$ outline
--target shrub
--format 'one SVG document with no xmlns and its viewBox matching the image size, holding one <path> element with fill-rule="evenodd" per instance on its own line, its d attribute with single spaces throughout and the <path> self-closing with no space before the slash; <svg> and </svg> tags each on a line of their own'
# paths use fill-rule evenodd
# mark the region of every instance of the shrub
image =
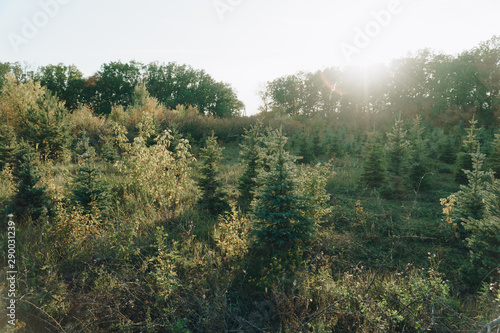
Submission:
<svg viewBox="0 0 500 333">
<path fill-rule="evenodd" d="M 190 146 L 186 139 L 180 139 L 178 143 L 171 152 L 171 146 L 173 137 L 170 131 L 166 131 L 156 138 L 156 144 L 147 147 L 144 139 L 140 137 L 136 138 L 129 152 L 130 156 L 125 164 L 126 168 L 126 190 L 140 200 L 143 200 L 145 204 L 151 206 L 158 205 L 163 213 L 166 220 L 177 215 L 180 210 L 190 206 L 192 197 L 191 190 L 193 184 L 189 174 L 191 169 L 189 165 L 194 159 L 192 155 L 189 151 Z"/>
</svg>

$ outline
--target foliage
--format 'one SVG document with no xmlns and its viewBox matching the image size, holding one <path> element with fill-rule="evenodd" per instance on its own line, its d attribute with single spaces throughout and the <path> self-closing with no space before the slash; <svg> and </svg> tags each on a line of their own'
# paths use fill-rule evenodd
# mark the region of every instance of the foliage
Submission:
<svg viewBox="0 0 500 333">
<path fill-rule="evenodd" d="M 338 102 L 339 96 L 330 89 L 324 82 L 327 76 L 334 77 L 338 75 L 338 71 L 334 69 L 327 69 L 324 73 L 320 71 L 312 73 L 299 72 L 293 75 L 284 76 L 267 83 L 266 91 L 261 94 L 265 97 L 265 102 L 268 106 L 268 112 L 278 115 L 283 114 L 295 116 L 298 115 L 320 115 L 325 114 L 331 110 Z"/>
<path fill-rule="evenodd" d="M 262 123 L 258 123 L 250 127 L 250 129 L 245 131 L 243 143 L 240 146 L 241 150 L 240 154 L 242 162 L 245 163 L 244 170 L 238 181 L 238 189 L 240 193 L 238 200 L 240 208 L 245 212 L 250 206 L 254 197 L 254 192 L 258 186 L 257 182 L 257 178 L 261 164 L 261 157 L 259 153 L 262 143 L 263 127 Z"/>
<path fill-rule="evenodd" d="M 197 182 L 202 194 L 198 202 L 201 209 L 207 211 L 212 215 L 216 216 L 225 212 L 230 209 L 227 199 L 227 195 L 224 191 L 219 175 L 220 171 L 219 166 L 221 157 L 222 149 L 217 142 L 217 138 L 213 134 L 206 139 L 205 147 L 201 149 L 202 166 L 200 170 L 201 175 Z"/>
<path fill-rule="evenodd" d="M 26 116 L 27 110 L 37 108 L 37 102 L 41 100 L 46 93 L 45 89 L 41 87 L 40 82 L 29 81 L 25 83 L 19 82 L 14 75 L 7 75 L 0 94 L 0 121 L 4 124 L 11 126 L 17 135 L 21 132 L 20 125 L 26 121 Z"/>
<path fill-rule="evenodd" d="M 93 150 L 91 147 L 87 147 L 86 151 L 80 158 L 77 174 L 73 180 L 74 188 L 72 192 L 73 196 L 72 198 L 75 205 L 81 205 L 86 213 L 87 213 L 97 210 L 104 212 L 109 208 L 110 202 L 110 190 L 108 185 L 103 181 L 101 172 L 95 165 L 95 158 Z"/>
<path fill-rule="evenodd" d="M 67 109 L 72 110 L 77 109 L 82 102 L 86 102 L 85 97 L 82 93 L 84 89 L 85 80 L 82 74 L 75 65 L 66 66 L 60 62 L 58 65 L 49 65 L 40 67 L 34 75 L 34 80 L 39 81 L 41 85 L 45 87 L 64 102 Z"/>
<path fill-rule="evenodd" d="M 180 65 L 172 62 L 167 64 L 151 63 L 146 66 L 146 85 L 151 94 L 155 97 L 168 108 L 174 109 L 179 105 L 192 106 L 197 108 L 201 114 L 205 114 L 220 118 L 236 116 L 243 108 L 243 103 L 237 99 L 236 95 L 232 89 L 228 84 L 216 81 L 203 70 L 197 70 L 185 65 Z"/>
<path fill-rule="evenodd" d="M 301 158 L 299 158 L 299 163 L 304 164 L 310 164 L 314 162 L 315 155 L 314 154 L 314 149 L 312 143 L 309 138 L 309 137 L 306 132 L 303 131 L 299 136 L 298 143 L 298 153 Z"/>
<path fill-rule="evenodd" d="M 67 116 L 67 111 L 62 103 L 53 95 L 47 90 L 44 95 L 36 100 L 36 104 L 26 110 L 26 116 L 20 125 L 21 127 L 20 135 L 34 145 L 38 146 L 42 155 L 50 158 L 59 157 L 68 144 L 69 136 L 69 128 L 66 120 Z"/>
<path fill-rule="evenodd" d="M 309 217 L 314 221 L 315 225 L 319 225 L 327 220 L 332 211 L 332 207 L 330 207 L 330 201 L 331 197 L 325 188 L 329 177 L 335 177 L 335 174 L 332 170 L 332 164 L 318 164 L 316 165 L 307 165 L 300 168 L 297 176 L 298 184 L 300 184 L 297 189 L 299 196 L 305 200 L 306 204 L 309 208 L 306 214 Z"/>
<path fill-rule="evenodd" d="M 242 268 L 241 266 L 249 248 L 249 222 L 245 217 L 240 215 L 236 209 L 236 205 L 232 205 L 231 211 L 219 217 L 219 222 L 214 233 L 214 238 L 217 248 L 220 252 L 221 260 L 232 269 Z"/>
<path fill-rule="evenodd" d="M 391 132 L 387 132 L 386 156 L 388 189 L 386 189 L 387 195 L 393 198 L 403 199 L 405 197 L 410 184 L 409 176 L 410 162 L 409 164 L 411 150 L 410 143 L 407 139 L 407 131 L 403 129 L 403 121 L 400 119 L 396 120 Z"/>
<path fill-rule="evenodd" d="M 470 122 L 470 126 L 467 130 L 467 136 L 463 140 L 462 145 L 462 149 L 457 155 L 457 161 L 455 171 L 455 180 L 460 184 L 467 184 L 468 179 L 466 175 L 464 170 L 471 170 L 473 165 L 472 164 L 471 154 L 474 153 L 477 146 L 479 142 L 477 137 L 479 131 L 476 126 L 478 122 L 473 117 Z"/>
<path fill-rule="evenodd" d="M 344 135 L 345 133 L 341 130 L 333 130 L 329 127 L 328 127 L 323 137 L 323 144 L 322 142 L 323 150 L 330 156 L 334 156 L 338 158 L 343 158 L 345 151 L 344 142 Z"/>
<path fill-rule="evenodd" d="M 500 134 L 495 134 L 495 139 L 493 143 L 492 150 L 490 158 L 490 165 L 496 177 L 500 179 Z"/>
<path fill-rule="evenodd" d="M 189 151 L 190 147 L 188 140 L 180 139 L 175 147 L 171 147 L 173 139 L 171 131 L 166 131 L 156 138 L 156 144 L 147 147 L 143 138 L 141 137 L 136 138 L 129 152 L 130 156 L 124 166 L 124 170 L 127 177 L 127 191 L 129 191 L 137 198 L 143 200 L 146 205 L 159 205 L 164 215 L 164 219 L 169 219 L 177 215 L 190 200 L 188 194 L 192 186 L 192 182 L 189 174 L 190 170 L 190 164 L 194 159 Z"/>
<path fill-rule="evenodd" d="M 17 172 L 18 183 L 12 203 L 13 212 L 19 220 L 31 218 L 32 221 L 36 223 L 40 222 L 39 220 L 47 216 L 49 212 L 50 202 L 46 192 L 48 190 L 41 183 L 41 174 L 39 156 L 29 144 L 23 143 L 17 153 L 20 160 Z"/>
<path fill-rule="evenodd" d="M 71 112 L 68 116 L 69 129 L 70 133 L 73 137 L 82 137 L 84 132 L 93 142 L 97 142 L 101 136 L 105 135 L 107 129 L 106 120 L 103 116 L 99 116 L 94 113 L 88 106 L 81 106 Z"/>
<path fill-rule="evenodd" d="M 292 162 L 293 160 L 285 150 L 286 138 L 279 129 L 268 133 L 265 144 L 268 151 L 269 171 L 262 171 L 259 175 L 258 180 L 261 185 L 256 194 L 256 200 L 253 206 L 253 214 L 255 218 L 253 232 L 256 238 L 255 247 L 263 250 L 269 254 L 285 254 L 290 251 L 298 250 L 310 241 L 314 232 L 314 221 L 307 214 L 310 207 L 297 190 L 298 186 L 294 179 L 296 174 L 295 168 Z"/>
<path fill-rule="evenodd" d="M 467 246 L 470 250 L 471 261 L 474 265 L 474 269 L 476 273 L 480 278 L 487 279 L 494 282 L 498 280 L 500 273 L 498 265 L 498 259 L 500 255 L 500 179 L 491 179 L 491 183 L 487 183 L 484 191 L 483 198 L 484 208 L 482 218 L 478 217 L 471 217 L 464 221 L 464 226 L 470 236 L 466 238 Z"/>
<path fill-rule="evenodd" d="M 133 61 L 129 63 L 113 62 L 102 65 L 100 70 L 96 74 L 92 84 L 87 84 L 91 92 L 90 103 L 91 107 L 99 114 L 109 114 L 113 105 L 121 105 L 125 107 L 129 106 L 132 102 L 132 97 L 134 92 L 134 88 L 141 80 L 141 64 Z"/>
<path fill-rule="evenodd" d="M 94 75 L 85 79 L 75 66 L 49 65 L 32 71 L 16 63 L 0 63 L 0 209 L 7 213 L 17 209 L 25 216 L 15 215 L 18 282 L 16 293 L 19 330 L 98 332 L 221 332 L 225 331 L 314 332 L 476 332 L 499 316 L 500 288 L 498 284 L 499 182 L 486 168 L 496 168 L 498 137 L 493 136 L 499 113 L 499 40 L 498 36 L 470 50 L 451 56 L 425 50 L 364 72 L 351 68 L 296 73 L 273 80 L 261 92 L 262 114 L 249 117 L 237 116 L 242 106 L 231 87 L 190 66 L 175 64 L 108 63 Z M 219 217 L 209 215 L 198 199 L 212 195 L 213 200 L 229 198 L 231 203 Z M 218 187 L 208 195 L 196 183 L 204 168 Z M 7 257 L 8 233 L 0 233 L 0 255 Z M 454 169 L 465 169 L 462 187 L 454 182 Z M 309 163 L 297 164 L 290 152 L 302 154 Z M 462 125 L 472 118 L 474 123 L 467 129 Z"/>
<path fill-rule="evenodd" d="M 17 140 L 14 129 L 13 127 L 5 124 L 0 126 L 0 170 L 2 170 L 8 166 L 9 162 L 12 162 L 13 156 L 14 151 L 17 146 Z"/>
<path fill-rule="evenodd" d="M 126 110 L 125 117 L 125 125 L 131 135 L 143 137 L 144 139 L 153 138 L 157 136 L 160 124 L 164 117 L 165 113 L 165 109 L 156 98 L 151 97 L 144 84 L 139 84 L 134 89 L 134 94 L 132 98 L 133 104 Z"/>
<path fill-rule="evenodd" d="M 427 186 L 428 184 L 428 179 L 427 175 L 428 169 L 426 151 L 426 142 L 423 138 L 423 130 L 424 130 L 421 126 L 421 118 L 417 117 L 415 120 L 414 125 L 410 133 L 411 141 L 411 149 L 409 160 L 410 158 L 410 163 L 409 178 L 411 182 L 411 185 L 414 190 L 418 190 Z"/>
<path fill-rule="evenodd" d="M 385 177 L 385 167 L 383 155 L 383 150 L 378 138 L 373 135 L 367 142 L 365 149 L 365 153 L 363 168 L 363 173 L 362 178 L 365 183 L 371 188 L 379 188 L 384 185 Z"/>
<path fill-rule="evenodd" d="M 464 263 L 463 268 L 465 274 L 464 278 L 468 284 L 477 285 L 478 281 L 488 274 L 479 268 L 489 267 L 490 269 L 495 266 L 491 261 L 492 256 L 496 256 L 496 246 L 497 240 L 495 234 L 498 210 L 494 207 L 497 205 L 497 192 L 495 180 L 490 172 L 483 171 L 482 167 L 485 160 L 485 155 L 481 153 L 478 145 L 476 153 L 472 154 L 473 170 L 464 170 L 468 180 L 468 185 L 462 185 L 460 191 L 451 195 L 445 199 L 441 199 L 441 203 L 444 207 L 443 212 L 446 216 L 446 222 L 451 225 L 459 238 L 464 241 L 466 246 L 471 250 L 470 254 L 472 261 L 472 266 L 468 263 Z M 492 184 L 487 183 L 488 178 L 492 178 Z M 492 253 L 485 254 L 489 248 Z M 478 259 L 482 255 L 481 260 Z"/>
<path fill-rule="evenodd" d="M 476 154 L 471 154 L 471 158 L 473 162 L 473 169 L 464 171 L 468 179 L 468 185 L 462 185 L 460 191 L 450 196 L 446 199 L 442 199 L 441 204 L 446 207 L 450 207 L 443 212 L 447 215 L 446 221 L 451 224 L 455 231 L 459 233 L 460 238 L 464 239 L 468 234 L 462 224 L 468 219 L 482 219 L 484 208 L 484 197 L 485 181 L 488 175 L 489 174 L 481 169 L 484 162 L 485 155 L 479 152 L 479 145 L 478 145 Z"/>
<path fill-rule="evenodd" d="M 11 201 L 16 189 L 16 184 L 14 183 L 14 179 L 12 167 L 4 167 L 0 172 L 0 210 L 5 211 Z"/>
<path fill-rule="evenodd" d="M 418 269 L 409 264 L 399 271 L 372 281 L 373 272 L 363 267 L 358 267 L 336 279 L 328 271 L 329 263 L 318 267 L 313 275 L 313 270 L 304 272 L 289 290 L 278 285 L 273 290 L 273 299 L 276 304 L 282 330 L 300 331 L 306 328 L 320 328 L 324 331 L 355 331 L 353 330 L 394 332 L 403 331 L 420 331 L 426 329 L 450 329 L 454 323 L 446 320 L 447 316 L 453 312 L 449 285 L 435 267 L 428 270 L 424 268 Z M 444 320 L 436 321 L 437 316 Z"/>
</svg>

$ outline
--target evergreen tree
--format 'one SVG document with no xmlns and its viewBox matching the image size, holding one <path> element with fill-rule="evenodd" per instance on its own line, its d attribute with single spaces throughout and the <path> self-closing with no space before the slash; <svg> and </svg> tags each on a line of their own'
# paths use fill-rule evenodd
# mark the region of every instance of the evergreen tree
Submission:
<svg viewBox="0 0 500 333">
<path fill-rule="evenodd" d="M 300 137 L 300 140 L 298 144 L 299 151 L 299 155 L 303 158 L 299 159 L 299 163 L 304 164 L 309 164 L 313 162 L 314 158 L 313 147 L 311 142 L 305 131 L 303 131 Z"/>
<path fill-rule="evenodd" d="M 55 96 L 48 91 L 46 91 L 43 97 L 39 98 L 36 102 L 36 106 L 27 109 L 25 119 L 21 126 L 21 136 L 33 144 L 37 143 L 43 156 L 52 157 L 58 157 L 62 151 L 67 145 L 69 138 L 69 127 L 65 120 L 67 113 L 63 103 Z"/>
<path fill-rule="evenodd" d="M 414 190 L 425 187 L 427 184 L 425 176 L 428 170 L 426 160 L 425 145 L 425 141 L 423 138 L 423 129 L 421 126 L 421 119 L 419 116 L 415 119 L 415 123 L 410 134 L 411 138 L 411 144 L 412 146 L 410 160 L 411 158 L 410 164 L 411 162 L 410 172 L 409 176 Z"/>
<path fill-rule="evenodd" d="M 87 145 L 87 150 L 80 158 L 78 172 L 73 181 L 74 186 L 72 199 L 74 203 L 82 206 L 85 212 L 89 213 L 97 209 L 101 212 L 105 212 L 109 208 L 110 202 L 110 193 L 109 187 L 102 178 L 102 174 L 95 164 L 95 154 L 93 148 Z"/>
<path fill-rule="evenodd" d="M 457 235 L 467 249 L 470 261 L 463 262 L 461 266 L 462 278 L 470 287 L 476 287 L 498 264 L 498 255 L 500 251 L 500 222 L 499 218 L 500 206 L 500 190 L 498 180 L 495 180 L 492 173 L 483 170 L 485 155 L 481 153 L 478 145 L 475 153 L 471 154 L 473 166 L 472 170 L 464 170 L 468 180 L 468 185 L 461 185 L 461 190 L 445 199 L 440 200 L 445 207 L 444 212 L 447 216 L 446 221 L 452 225 Z M 489 178 L 492 182 L 488 183 Z"/>
<path fill-rule="evenodd" d="M 3 170 L 8 163 L 12 162 L 13 155 L 14 151 L 17 146 L 17 142 L 15 132 L 13 127 L 5 124 L 0 127 L 0 170 Z"/>
<path fill-rule="evenodd" d="M 491 177 L 491 183 L 486 184 L 486 188 L 483 194 L 483 203 L 482 218 L 470 218 L 465 221 L 464 225 L 469 235 L 466 239 L 467 245 L 473 267 L 473 271 L 477 277 L 478 281 L 488 278 L 491 282 L 498 281 L 500 271 L 498 271 L 498 258 L 500 258 L 500 180 Z"/>
<path fill-rule="evenodd" d="M 457 161 L 455 171 L 454 173 L 455 181 L 461 184 L 467 184 L 468 179 L 463 170 L 471 170 L 473 166 L 473 163 L 471 158 L 471 154 L 473 154 L 478 144 L 478 140 L 477 138 L 479 130 L 476 126 L 478 121 L 473 117 L 470 122 L 470 127 L 467 131 L 467 135 L 464 139 L 462 143 L 462 149 L 457 155 Z"/>
<path fill-rule="evenodd" d="M 362 179 L 366 185 L 370 188 L 380 188 L 384 184 L 385 178 L 384 155 L 381 143 L 379 142 L 379 138 L 375 137 L 375 133 L 371 133 L 365 147 L 364 159 L 363 168 Z"/>
<path fill-rule="evenodd" d="M 256 237 L 255 247 L 259 248 L 269 255 L 283 255 L 292 252 L 308 242 L 312 238 L 314 230 L 314 221 L 306 214 L 309 209 L 306 204 L 307 201 L 298 194 L 295 179 L 296 172 L 293 160 L 285 150 L 286 138 L 279 129 L 267 136 L 266 143 L 269 152 L 270 170 L 259 174 L 259 181 L 262 185 L 257 192 L 257 198 L 253 207 L 253 214 L 255 218 L 253 233 Z"/>
<path fill-rule="evenodd" d="M 500 179 L 500 134 L 495 134 L 495 139 L 493 143 L 489 162 L 492 169 L 497 179 Z"/>
<path fill-rule="evenodd" d="M 325 133 L 323 140 L 323 149 L 329 156 L 333 155 L 338 158 L 343 157 L 344 153 L 344 148 L 343 144 L 344 138 L 344 130 L 338 130 L 334 131 L 328 128 Z"/>
<path fill-rule="evenodd" d="M 312 152 L 313 154 L 316 158 L 322 155 L 323 153 L 323 148 L 321 144 L 321 140 L 318 129 L 316 130 L 313 136 L 312 141 Z"/>
<path fill-rule="evenodd" d="M 407 139 L 407 131 L 403 129 L 403 120 L 397 119 L 391 132 L 387 133 L 388 141 L 386 147 L 386 160 L 388 175 L 386 193 L 390 198 L 400 199 L 404 197 L 409 187 L 409 170 L 410 166 L 409 159 L 411 151 L 409 142 Z"/>
<path fill-rule="evenodd" d="M 260 151 L 262 140 L 262 123 L 259 123 L 249 129 L 251 130 L 245 130 L 244 141 L 240 146 L 241 148 L 241 158 L 243 163 L 245 163 L 245 169 L 241 177 L 239 178 L 238 187 L 240 194 L 238 199 L 240 208 L 244 211 L 248 209 L 253 199 L 255 191 L 257 187 L 257 176 L 262 163 L 260 156 Z"/>
<path fill-rule="evenodd" d="M 40 219 L 46 217 L 49 211 L 49 196 L 48 198 L 46 187 L 42 186 L 40 182 L 41 178 L 40 163 L 38 155 L 30 145 L 26 143 L 22 143 L 17 153 L 19 157 L 19 164 L 15 173 L 19 181 L 12 204 L 14 214 L 21 218 L 29 218 L 36 223 Z"/>
<path fill-rule="evenodd" d="M 471 219 L 478 220 L 483 218 L 484 208 L 484 192 L 486 185 L 486 180 L 490 174 L 482 170 L 485 158 L 484 154 L 480 153 L 480 149 L 478 144 L 476 153 L 470 155 L 473 165 L 472 170 L 463 170 L 468 180 L 467 185 L 461 185 L 461 190 L 458 192 L 450 196 L 443 202 L 449 202 L 453 208 L 451 211 L 447 213 L 450 216 L 446 219 L 451 224 L 462 240 L 464 240 L 468 235 L 464 223 L 466 220 Z"/>
<path fill-rule="evenodd" d="M 219 165 L 223 148 L 220 147 L 214 134 L 212 132 L 212 135 L 206 139 L 205 147 L 201 149 L 201 156 L 203 160 L 203 165 L 200 171 L 201 172 L 201 176 L 198 181 L 198 185 L 202 192 L 202 195 L 198 202 L 201 208 L 208 211 L 212 215 L 218 215 L 230 210 L 230 207 L 220 179 L 219 178 Z"/>
<path fill-rule="evenodd" d="M 387 165 L 387 170 L 395 176 L 404 177 L 408 171 L 409 167 L 408 159 L 410 152 L 410 144 L 407 138 L 407 131 L 403 127 L 403 122 L 401 119 L 397 119 L 391 132 L 387 133 L 387 138 L 388 140 L 386 149 Z"/>
<path fill-rule="evenodd" d="M 114 163 L 119 160 L 120 157 L 118 153 L 117 148 L 114 146 L 113 142 L 109 136 L 104 136 L 100 139 L 102 140 L 101 149 L 101 155 L 104 159 L 106 161 L 110 163 Z"/>
<path fill-rule="evenodd" d="M 440 161 L 450 164 L 455 163 L 457 156 L 455 146 L 455 142 L 452 136 L 443 134 L 442 138 L 439 140 L 437 149 L 438 151 L 438 157 Z"/>
</svg>

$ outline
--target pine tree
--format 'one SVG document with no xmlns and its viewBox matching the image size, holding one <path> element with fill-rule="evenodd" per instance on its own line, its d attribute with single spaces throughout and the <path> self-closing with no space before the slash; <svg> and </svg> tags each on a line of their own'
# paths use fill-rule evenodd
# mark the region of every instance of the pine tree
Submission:
<svg viewBox="0 0 500 333">
<path fill-rule="evenodd" d="M 414 190 L 425 187 L 427 184 L 425 176 L 428 170 L 426 160 L 425 145 L 425 141 L 423 138 L 423 129 L 421 126 L 421 119 L 419 115 L 415 120 L 414 126 L 410 134 L 411 136 L 411 146 L 410 162 L 411 164 L 409 176 Z"/>
<path fill-rule="evenodd" d="M 390 197 L 396 199 L 404 198 L 408 189 L 410 184 L 409 177 L 409 170 L 410 166 L 409 159 L 411 151 L 409 142 L 407 139 L 407 131 L 403 129 L 403 120 L 397 119 L 391 132 L 387 133 L 388 141 L 386 147 L 386 156 L 387 170 L 388 172 L 386 194 Z"/>
<path fill-rule="evenodd" d="M 492 149 L 489 161 L 491 167 L 497 179 L 500 179 L 500 134 L 495 134 L 495 139 L 492 146 Z"/>
<path fill-rule="evenodd" d="M 451 135 L 447 135 L 443 134 L 443 135 L 440 140 L 439 140 L 437 149 L 438 151 L 438 156 L 439 160 L 445 163 L 450 164 L 455 163 L 457 156 L 457 155 L 455 147 L 455 142 Z"/>
<path fill-rule="evenodd" d="M 256 238 L 255 246 L 269 255 L 284 255 L 298 249 L 312 238 L 314 231 L 314 221 L 305 214 L 309 209 L 306 204 L 307 201 L 298 194 L 295 179 L 296 172 L 293 160 L 285 150 L 286 138 L 279 129 L 269 134 L 266 143 L 269 152 L 270 170 L 259 174 L 259 181 L 262 185 L 257 192 L 257 198 L 253 207 L 253 214 L 255 219 L 253 232 Z"/>
<path fill-rule="evenodd" d="M 323 140 L 323 149 L 329 156 L 333 155 L 338 158 L 344 157 L 344 148 L 343 144 L 344 138 L 344 131 L 340 130 L 332 131 L 331 128 L 328 128 L 325 133 Z"/>
<path fill-rule="evenodd" d="M 469 184 L 461 186 L 461 195 L 458 197 L 461 199 L 460 206 L 462 216 L 462 220 L 469 218 L 476 219 L 482 219 L 484 208 L 483 192 L 486 185 L 486 180 L 490 174 L 490 173 L 483 170 L 483 166 L 486 156 L 480 152 L 480 147 L 478 143 L 476 153 L 471 154 L 472 166 L 472 170 L 463 170 L 466 176 Z"/>
<path fill-rule="evenodd" d="M 466 238 L 467 245 L 476 276 L 478 281 L 487 278 L 493 282 L 498 280 L 500 272 L 498 269 L 498 258 L 500 258 L 500 180 L 491 176 L 491 183 L 486 183 L 486 188 L 483 194 L 483 203 L 482 218 L 470 218 L 465 221 L 464 225 L 470 237 Z"/>
<path fill-rule="evenodd" d="M 36 101 L 36 105 L 26 110 L 26 117 L 21 126 L 21 136 L 33 144 L 38 144 L 40 151 L 43 156 L 54 158 L 59 156 L 68 143 L 69 137 L 69 127 L 65 120 L 67 113 L 63 103 L 55 96 L 48 91 L 46 91 L 44 96 L 40 98 Z"/>
<path fill-rule="evenodd" d="M 379 188 L 383 185 L 385 181 L 385 177 L 384 156 L 383 150 L 378 138 L 376 137 L 374 133 L 371 133 L 367 142 L 365 148 L 362 179 L 366 185 L 370 188 Z"/>
<path fill-rule="evenodd" d="M 500 249 L 500 184 L 491 172 L 483 171 L 483 166 L 486 156 L 481 153 L 478 145 L 475 153 L 471 154 L 473 168 L 464 172 L 468 180 L 467 185 L 461 185 L 461 190 L 445 199 L 440 200 L 445 207 L 443 211 L 447 216 L 446 221 L 452 225 L 459 238 L 467 248 L 470 261 L 463 262 L 461 268 L 463 280 L 470 286 L 476 287 L 488 274 L 498 275 L 492 269 L 497 268 Z"/>
<path fill-rule="evenodd" d="M 102 174 L 95 164 L 95 154 L 93 148 L 87 146 L 87 150 L 80 158 L 78 172 L 73 181 L 74 186 L 72 199 L 75 204 L 81 205 L 86 213 L 90 213 L 97 209 L 102 213 L 108 209 L 110 204 L 110 191 L 109 187 L 102 178 Z"/>
<path fill-rule="evenodd" d="M 13 156 L 14 151 L 17 146 L 17 142 L 15 132 L 13 127 L 5 124 L 0 127 L 0 170 L 3 170 L 6 165 L 12 162 Z"/>
<path fill-rule="evenodd" d="M 473 166 L 473 163 L 471 158 L 471 154 L 473 154 L 478 144 L 478 140 L 477 138 L 479 130 L 476 126 L 478 121 L 473 117 L 470 122 L 470 127 L 467 131 L 467 135 L 464 139 L 462 143 L 462 149 L 457 155 L 457 161 L 455 171 L 454 173 L 455 181 L 461 184 L 467 184 L 468 180 L 464 170 L 471 170 Z"/>
<path fill-rule="evenodd" d="M 473 164 L 472 170 L 465 170 L 464 173 L 468 180 L 467 185 L 461 185 L 461 190 L 458 192 L 448 197 L 444 202 L 451 203 L 452 209 L 445 214 L 449 215 L 447 221 L 451 224 L 462 240 L 466 238 L 468 234 L 464 226 L 464 222 L 469 219 L 482 219 L 485 207 L 484 202 L 484 192 L 486 185 L 486 180 L 490 174 L 482 169 L 486 155 L 480 153 L 480 148 L 478 144 L 475 154 L 471 154 L 472 165 Z"/>
<path fill-rule="evenodd" d="M 202 195 L 198 202 L 202 210 L 207 210 L 212 215 L 217 215 L 222 214 L 230 209 L 226 194 L 223 189 L 221 181 L 219 178 L 219 165 L 223 148 L 219 146 L 216 138 L 212 132 L 212 135 L 206 139 L 205 147 L 201 149 L 201 156 L 203 160 L 203 165 L 200 171 L 201 172 L 201 176 L 198 181 L 198 185 L 202 192 Z"/>
<path fill-rule="evenodd" d="M 245 212 L 249 207 L 254 197 L 254 192 L 257 187 L 257 183 L 256 179 L 262 163 L 260 156 L 260 150 L 262 142 L 262 130 L 263 126 L 261 122 L 250 128 L 250 130 L 245 130 L 244 141 L 240 146 L 241 148 L 241 158 L 243 163 L 245 163 L 245 169 L 241 177 L 239 178 L 238 187 L 240 194 L 238 199 L 241 210 Z"/>
<path fill-rule="evenodd" d="M 299 154 L 299 155 L 303 158 L 299 159 L 299 163 L 304 164 L 309 164 L 313 162 L 314 158 L 313 147 L 311 142 L 305 131 L 303 131 L 300 137 L 300 141 L 298 142 Z"/>
<path fill-rule="evenodd" d="M 321 144 L 321 140 L 318 129 L 316 130 L 313 136 L 312 141 L 312 150 L 313 156 L 317 158 L 323 154 L 323 148 Z"/>
<path fill-rule="evenodd" d="M 410 144 L 407 138 L 407 131 L 403 129 L 403 122 L 401 119 L 397 119 L 391 132 L 387 133 L 387 138 L 388 140 L 386 149 L 387 163 L 387 170 L 395 176 L 399 177 L 403 177 L 407 174 L 409 167 L 408 159 L 410 151 Z"/>
<path fill-rule="evenodd" d="M 16 191 L 12 204 L 13 213 L 20 218 L 29 218 L 36 223 L 41 219 L 47 216 L 49 212 L 49 200 L 46 188 L 40 184 L 41 176 L 40 167 L 40 163 L 38 155 L 30 145 L 22 142 L 17 153 L 19 157 L 18 159 L 20 163 L 17 167 L 16 174 L 19 182 Z"/>
</svg>

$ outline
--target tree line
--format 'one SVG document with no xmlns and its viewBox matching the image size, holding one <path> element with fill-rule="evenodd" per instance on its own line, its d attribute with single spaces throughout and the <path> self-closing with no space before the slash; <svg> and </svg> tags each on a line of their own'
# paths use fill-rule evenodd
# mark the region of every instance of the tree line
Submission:
<svg viewBox="0 0 500 333">
<path fill-rule="evenodd" d="M 174 109 L 179 105 L 190 105 L 197 108 L 201 114 L 206 114 L 216 117 L 231 117 L 240 114 L 245 105 L 237 98 L 235 91 L 229 84 L 217 81 L 203 70 L 194 69 L 187 65 L 181 65 L 173 62 L 144 64 L 134 61 L 123 63 L 118 61 L 105 64 L 93 75 L 89 77 L 84 77 L 81 71 L 74 65 L 66 65 L 62 64 L 42 66 L 33 71 L 28 70 L 18 63 L 0 63 L 0 89 L 5 83 L 7 73 L 12 74 L 18 82 L 26 82 L 30 79 L 38 82 L 63 101 L 67 109 L 74 110 L 83 105 L 87 105 L 98 114 L 110 114 L 112 106 L 119 105 L 126 107 L 131 105 L 135 87 L 140 83 L 145 84 L 150 94 L 157 99 L 167 107 Z"/>
<path fill-rule="evenodd" d="M 481 126 L 489 127 L 498 124 L 500 93 L 500 37 L 496 36 L 470 50 L 465 51 L 455 56 L 438 53 L 430 50 L 421 50 L 414 55 L 393 61 L 388 65 L 377 65 L 367 68 L 348 67 L 343 69 L 335 68 L 328 68 L 314 72 L 300 72 L 270 81 L 260 93 L 261 103 L 260 111 L 293 116 L 301 115 L 306 116 L 335 114 L 342 122 L 355 121 L 371 124 L 393 118 L 403 110 L 403 119 L 411 119 L 420 114 L 437 126 L 448 127 L 460 121 L 466 121 L 474 112 Z"/>
</svg>

